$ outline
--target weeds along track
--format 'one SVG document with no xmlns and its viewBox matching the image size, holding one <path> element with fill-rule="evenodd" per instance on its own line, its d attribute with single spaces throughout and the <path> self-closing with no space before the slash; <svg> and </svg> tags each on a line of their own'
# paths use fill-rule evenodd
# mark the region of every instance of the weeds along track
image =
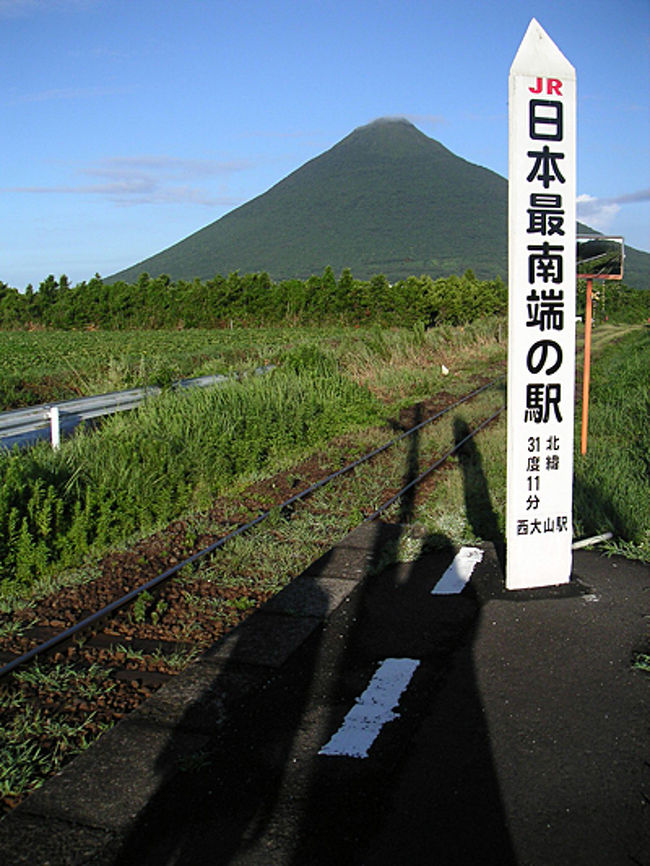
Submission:
<svg viewBox="0 0 650 866">
<path fill-rule="evenodd" d="M 434 472 L 503 411 L 501 379 L 485 383 L 459 399 L 444 394 L 404 411 L 392 424 L 393 438 L 378 445 L 362 435 L 348 437 L 287 471 L 249 486 L 236 496 L 219 501 L 209 513 L 180 520 L 127 550 L 114 552 L 49 597 L 14 608 L 11 614 L 0 614 L 0 798 L 6 811 L 74 755 L 273 595 L 358 524 L 384 515 L 403 524 L 412 523 L 414 496 L 430 493 Z"/>
</svg>

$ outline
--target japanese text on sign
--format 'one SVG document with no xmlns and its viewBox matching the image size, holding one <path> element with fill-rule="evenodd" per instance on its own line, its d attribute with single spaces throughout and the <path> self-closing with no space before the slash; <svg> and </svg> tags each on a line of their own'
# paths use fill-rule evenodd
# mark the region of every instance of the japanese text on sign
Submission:
<svg viewBox="0 0 650 866">
<path fill-rule="evenodd" d="M 508 422 L 508 546 L 506 586 L 513 588 L 563 583 L 570 578 L 571 498 L 573 439 L 573 403 L 575 296 L 575 72 L 537 22 L 533 20 L 514 60 L 510 76 L 509 297 Z"/>
</svg>

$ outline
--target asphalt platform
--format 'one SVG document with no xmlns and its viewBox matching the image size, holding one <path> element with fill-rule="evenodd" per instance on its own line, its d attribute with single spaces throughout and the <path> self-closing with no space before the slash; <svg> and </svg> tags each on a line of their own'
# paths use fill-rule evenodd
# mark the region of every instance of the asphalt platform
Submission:
<svg viewBox="0 0 650 866">
<path fill-rule="evenodd" d="M 634 652 L 649 651 L 650 569 L 642 564 L 589 551 L 575 551 L 572 581 L 563 587 L 506 593 L 498 556 L 491 545 L 482 545 L 468 584 L 447 570 L 458 552 L 447 546 L 405 563 L 382 568 L 401 533 L 400 526 L 374 523 L 362 526 L 314 564 L 281 593 L 26 800 L 0 824 L 0 864 L 39 866 L 169 866 L 311 866 L 401 866 L 407 864 L 530 866 L 650 866 L 650 753 L 648 731 L 649 674 L 631 667 Z"/>
</svg>

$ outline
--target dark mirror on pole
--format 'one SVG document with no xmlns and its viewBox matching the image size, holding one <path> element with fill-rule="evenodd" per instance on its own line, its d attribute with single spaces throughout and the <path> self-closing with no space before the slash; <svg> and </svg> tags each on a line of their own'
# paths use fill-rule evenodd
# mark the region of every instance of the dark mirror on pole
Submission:
<svg viewBox="0 0 650 866">
<path fill-rule="evenodd" d="M 608 237 L 597 235 L 577 235 L 577 249 L 576 268 L 578 278 L 585 278 L 621 280 L 623 276 L 624 258 L 624 239 L 620 237 Z"/>
</svg>

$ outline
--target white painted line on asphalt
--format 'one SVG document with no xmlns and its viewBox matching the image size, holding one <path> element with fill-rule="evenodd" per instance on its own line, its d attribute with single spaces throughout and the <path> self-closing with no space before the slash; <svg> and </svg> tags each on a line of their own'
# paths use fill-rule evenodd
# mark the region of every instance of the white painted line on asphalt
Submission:
<svg viewBox="0 0 650 866">
<path fill-rule="evenodd" d="M 476 565 L 482 561 L 483 552 L 480 548 L 462 547 L 456 555 L 453 561 L 430 593 L 443 595 L 460 593 L 465 587 L 469 581 Z"/>
<path fill-rule="evenodd" d="M 355 705 L 347 714 L 341 726 L 328 742 L 321 749 L 318 754 L 332 756 L 367 757 L 369 749 L 377 737 L 383 725 L 399 717 L 394 710 L 419 664 L 419 660 L 404 658 L 389 658 L 382 662 L 362 695 L 356 699 Z"/>
</svg>

